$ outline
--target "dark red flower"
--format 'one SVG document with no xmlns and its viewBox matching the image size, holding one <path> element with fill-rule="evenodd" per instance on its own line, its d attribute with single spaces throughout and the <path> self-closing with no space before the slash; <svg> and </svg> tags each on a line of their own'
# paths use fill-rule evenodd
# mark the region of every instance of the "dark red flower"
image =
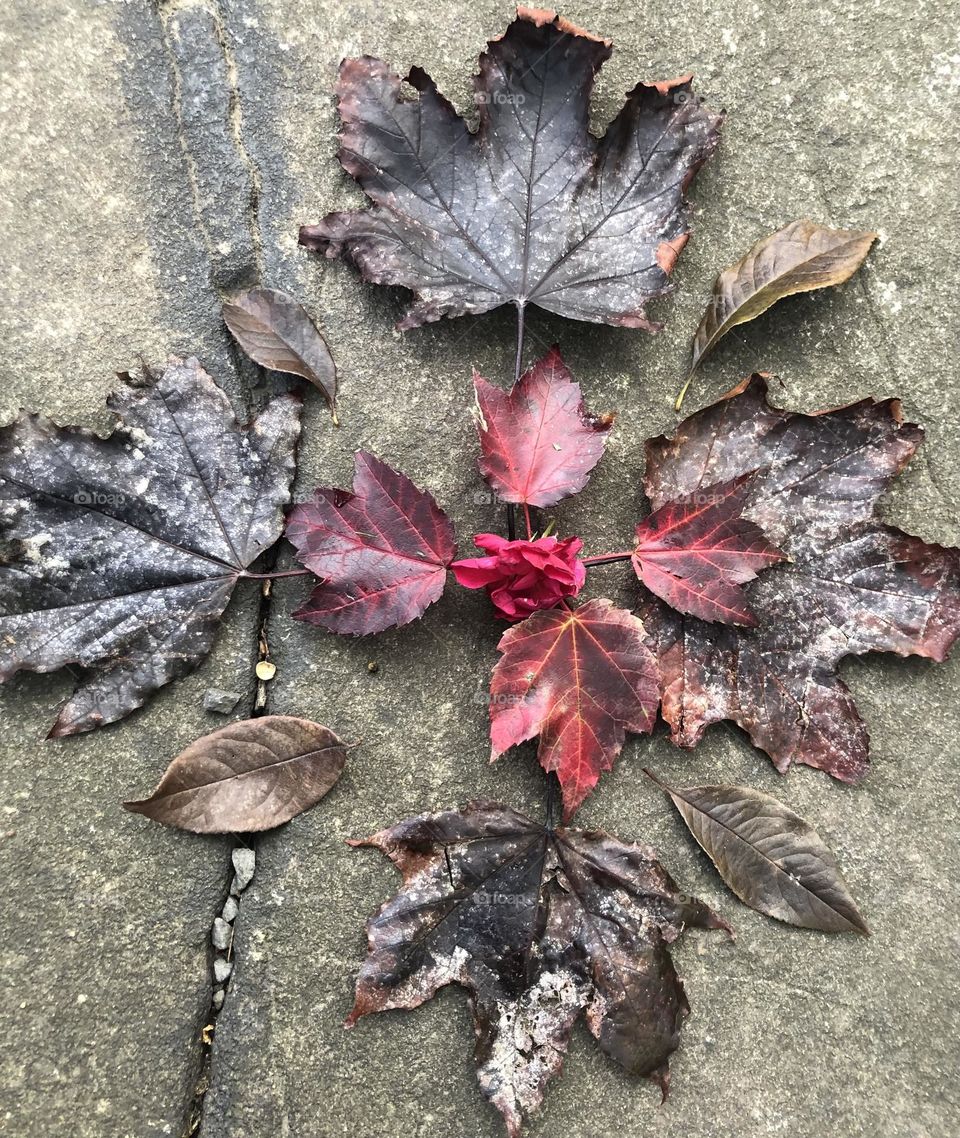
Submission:
<svg viewBox="0 0 960 1138">
<path fill-rule="evenodd" d="M 491 556 L 456 561 L 450 566 L 459 584 L 469 588 L 485 588 L 499 616 L 511 621 L 519 621 L 536 611 L 556 607 L 564 597 L 575 596 L 584 585 L 586 570 L 577 557 L 583 542 L 577 537 L 562 539 L 546 537 L 535 540 L 507 540 L 495 534 L 477 534 L 474 539 L 475 545 Z"/>
</svg>

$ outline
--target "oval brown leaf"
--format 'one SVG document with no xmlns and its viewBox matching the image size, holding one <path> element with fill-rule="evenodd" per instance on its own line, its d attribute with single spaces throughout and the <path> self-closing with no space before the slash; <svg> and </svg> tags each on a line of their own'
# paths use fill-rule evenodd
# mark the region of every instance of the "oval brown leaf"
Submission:
<svg viewBox="0 0 960 1138">
<path fill-rule="evenodd" d="M 171 762 L 153 794 L 145 800 L 124 802 L 124 808 L 170 826 L 198 833 L 258 832 L 276 827 L 315 805 L 335 784 L 343 770 L 347 750 L 332 730 L 308 720 L 286 716 L 267 716 L 229 724 L 193 742 Z"/>
<path fill-rule="evenodd" d="M 298 376 L 307 380 L 321 391 L 331 407 L 336 423 L 336 403 L 337 377 L 335 363 L 325 340 L 301 305 L 283 291 L 257 287 L 236 294 L 222 306 L 223 319 L 231 333 L 245 352 L 257 363 L 264 367 Z"/>
<path fill-rule="evenodd" d="M 724 881 L 742 901 L 759 912 L 797 926 L 831 932 L 854 932 L 870 934 L 844 882 L 832 852 L 810 825 L 772 796 L 744 786 L 712 785 L 676 788 L 665 785 L 647 769 L 646 773 L 671 797 L 692 834 L 713 861 Z"/>
<path fill-rule="evenodd" d="M 680 409 L 694 370 L 705 356 L 726 333 L 736 326 L 753 320 L 778 301 L 788 296 L 843 283 L 860 267 L 877 235 L 873 232 L 833 229 L 808 220 L 797 220 L 756 243 L 745 256 L 722 271 L 715 282 L 711 299 L 695 335 L 688 378 L 676 402 L 676 410 Z"/>
</svg>

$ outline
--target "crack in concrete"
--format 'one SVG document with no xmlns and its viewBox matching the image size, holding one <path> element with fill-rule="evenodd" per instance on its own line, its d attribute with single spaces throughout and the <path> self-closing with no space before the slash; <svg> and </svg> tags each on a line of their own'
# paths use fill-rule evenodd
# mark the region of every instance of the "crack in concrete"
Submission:
<svg viewBox="0 0 960 1138">
<path fill-rule="evenodd" d="M 260 171 L 245 143 L 238 67 L 218 0 L 158 0 L 156 6 L 173 84 L 173 112 L 177 136 L 183 155 L 196 223 L 209 258 L 211 287 L 222 300 L 237 288 L 261 282 L 264 262 L 260 207 L 262 185 Z M 185 1138 L 199 1134 L 203 1125 L 204 1101 L 211 1082 L 211 1058 L 217 1020 L 227 998 L 235 964 L 234 933 L 242 906 L 242 895 L 254 873 L 256 854 L 255 835 L 235 839 L 229 854 L 234 871 L 229 891 L 211 924 L 209 967 L 211 998 L 200 1041 L 200 1070 L 193 1090 Z M 272 599 L 271 581 L 263 581 L 254 630 L 253 658 L 260 662 L 270 657 L 266 634 Z M 258 677 L 256 692 L 249 706 L 249 718 L 269 714 L 269 682 Z M 251 366 L 228 335 L 230 356 L 241 385 Z M 246 383 L 243 395 L 248 416 L 254 408 L 252 385 Z M 277 545 L 267 554 L 266 572 L 275 569 L 280 550 Z M 236 201 L 246 202 L 242 209 L 236 209 Z M 240 186 L 239 196 L 230 191 Z"/>
</svg>

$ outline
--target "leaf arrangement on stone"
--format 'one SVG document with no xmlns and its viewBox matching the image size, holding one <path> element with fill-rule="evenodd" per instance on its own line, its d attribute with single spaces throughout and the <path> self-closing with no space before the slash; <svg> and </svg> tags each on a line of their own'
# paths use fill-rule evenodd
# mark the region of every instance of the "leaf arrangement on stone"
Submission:
<svg viewBox="0 0 960 1138">
<path fill-rule="evenodd" d="M 275 397 L 248 428 L 240 426 L 225 394 L 195 360 L 172 359 L 160 376 L 137 385 L 129 375 L 107 402 L 120 421 L 107 439 L 78 428 L 59 427 L 42 417 L 24 414 L 0 433 L 0 681 L 19 671 L 75 670 L 77 685 L 51 730 L 53 737 L 81 733 L 125 717 L 170 680 L 185 675 L 205 659 L 238 579 L 280 537 L 293 474 L 301 403 L 295 394 Z"/>
<path fill-rule="evenodd" d="M 602 1050 L 634 1075 L 649 1077 L 667 1093 L 670 1057 L 690 1008 L 668 950 L 686 928 L 730 929 L 726 922 L 701 901 L 680 892 L 649 846 L 624 843 L 602 832 L 547 827 L 502 804 L 478 801 L 457 810 L 410 818 L 355 844 L 378 847 L 403 874 L 403 887 L 367 923 L 369 953 L 357 979 L 355 1003 L 347 1025 L 375 1011 L 420 1006 L 446 984 L 457 983 L 469 990 L 477 1040 L 475 1052 L 479 1083 L 485 1096 L 501 1112 L 511 1136 L 519 1134 L 523 1118 L 541 1104 L 548 1081 L 560 1071 L 573 1027 L 582 1014 Z"/>
<path fill-rule="evenodd" d="M 381 60 L 365 57 L 342 62 L 337 88 L 341 127 L 339 161 L 373 203 L 369 209 L 332 214 L 300 230 L 300 243 L 329 257 L 349 256 L 369 282 L 412 289 L 417 299 L 398 327 L 406 330 L 446 316 L 486 312 L 503 304 L 530 305 L 576 319 L 654 330 L 645 305 L 669 290 L 669 275 L 689 235 L 684 192 L 695 173 L 717 145 L 722 116 L 707 110 L 691 90 L 689 77 L 636 85 L 601 139 L 589 132 L 590 97 L 596 73 L 610 55 L 612 45 L 548 11 L 521 7 L 503 35 L 489 43 L 473 82 L 480 122 L 475 135 L 421 68 L 413 68 L 403 81 Z"/>
<path fill-rule="evenodd" d="M 294 616 L 335 633 L 363 636 L 410 623 L 441 597 L 450 569 L 463 587 L 485 589 L 504 631 L 489 693 L 492 757 L 537 738 L 539 763 L 558 778 L 566 823 L 620 754 L 628 732 L 650 733 L 660 711 L 679 747 L 694 747 L 712 722 L 735 721 L 783 772 L 798 761 L 853 783 L 867 772 L 868 732 L 837 669 L 843 657 L 881 651 L 943 660 L 960 632 L 960 551 L 927 543 L 879 520 L 877 501 L 923 440 L 894 401 L 867 401 L 810 415 L 775 408 L 758 374 L 647 445 L 645 488 L 650 510 L 623 551 L 584 557 L 580 537 L 533 531 L 537 513 L 584 489 L 613 431 L 613 415 L 592 415 L 557 348 L 522 373 L 524 310 L 530 305 L 578 319 L 656 331 L 646 306 L 669 289 L 668 277 L 688 237 L 686 187 L 717 144 L 721 119 L 692 94 L 689 78 L 637 84 L 601 139 L 588 131 L 592 82 L 612 47 L 550 12 L 525 8 L 479 59 L 475 134 L 418 67 L 402 81 L 376 58 L 346 59 L 339 77 L 340 159 L 372 204 L 302 228 L 300 243 L 331 258 L 347 256 L 370 282 L 408 287 L 416 297 L 400 329 L 513 303 L 518 310 L 515 384 L 507 391 L 473 373 L 480 472 L 509 512 L 508 535 L 475 534 L 482 556 L 457 561 L 453 524 L 430 494 L 373 454 L 357 452 L 352 491 L 324 487 L 291 511 L 285 533 L 316 587 Z M 107 438 L 25 414 L 0 431 L 0 682 L 22 671 L 76 670 L 77 685 L 50 734 L 73 735 L 122 718 L 205 659 L 237 580 L 258 575 L 251 567 L 280 537 L 294 471 L 301 401 L 283 394 L 242 427 L 223 392 L 195 360 L 172 359 L 160 376 L 125 380 L 108 402 L 119 422 Z M 404 875 L 403 887 L 368 923 L 369 945 L 348 1023 L 377 1010 L 418 1006 L 449 982 L 470 990 L 480 1085 L 515 1136 L 560 1066 L 580 1014 L 606 1054 L 668 1091 L 668 1062 L 689 1007 L 667 949 L 687 926 L 731 930 L 722 917 L 679 890 L 648 847 L 565 827 L 537 823 L 504 805 L 475 801 L 460 810 L 411 818 L 356 844 L 379 847 Z M 152 796 L 125 806 L 165 824 L 200 833 L 256 832 L 284 823 L 322 798 L 340 777 L 347 749 L 329 728 L 296 717 L 263 715 L 200 737 L 171 762 Z M 868 932 L 828 847 L 810 824 L 767 794 L 731 785 L 669 787 L 653 775 L 737 897 L 769 917 L 825 932 Z M 721 274 L 695 340 L 691 372 L 726 333 L 788 295 L 843 282 L 861 265 L 876 235 L 798 221 L 767 237 Z M 280 291 L 253 287 L 223 304 L 225 324 L 257 364 L 307 379 L 336 411 L 337 371 L 326 343 L 300 303 Z M 631 565 L 638 592 L 637 612 L 579 596 L 590 571 L 618 560 Z M 515 539 L 516 507 L 522 508 L 527 538 Z"/>
</svg>

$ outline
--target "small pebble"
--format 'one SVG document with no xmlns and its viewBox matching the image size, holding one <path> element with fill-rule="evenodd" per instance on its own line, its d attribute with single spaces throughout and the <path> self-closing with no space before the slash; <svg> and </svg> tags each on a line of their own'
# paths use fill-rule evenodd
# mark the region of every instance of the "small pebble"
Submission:
<svg viewBox="0 0 960 1138">
<path fill-rule="evenodd" d="M 236 873 L 230 890 L 235 896 L 240 894 L 248 886 L 254 875 L 255 863 L 255 854 L 253 850 L 245 847 L 237 847 L 232 854 L 232 862 Z"/>
<path fill-rule="evenodd" d="M 239 905 L 237 901 L 233 896 L 228 897 L 221 914 L 223 921 L 231 924 L 236 918 L 239 911 Z"/>
<path fill-rule="evenodd" d="M 241 699 L 241 693 L 212 688 L 206 691 L 203 698 L 203 707 L 205 711 L 225 715 L 232 713 Z"/>
<path fill-rule="evenodd" d="M 211 937 L 213 946 L 218 949 L 225 950 L 229 947 L 232 936 L 232 929 L 229 923 L 224 920 L 220 917 L 214 919 Z"/>
<path fill-rule="evenodd" d="M 217 983 L 223 984 L 230 977 L 233 967 L 232 963 L 222 958 L 216 958 L 213 963 L 214 977 Z"/>
<path fill-rule="evenodd" d="M 223 988 L 219 988 L 213 993 L 212 1004 L 214 1011 L 219 1011 L 223 1005 L 225 997 L 225 991 Z"/>
<path fill-rule="evenodd" d="M 377 661 L 369 661 L 367 665 L 367 669 L 369 673 L 374 674 L 378 673 L 380 665 Z"/>
</svg>

